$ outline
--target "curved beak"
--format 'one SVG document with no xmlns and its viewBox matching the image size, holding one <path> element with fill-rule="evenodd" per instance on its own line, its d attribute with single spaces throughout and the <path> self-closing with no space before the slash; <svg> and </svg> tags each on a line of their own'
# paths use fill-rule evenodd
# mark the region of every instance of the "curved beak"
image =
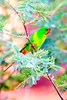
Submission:
<svg viewBox="0 0 67 100">
<path fill-rule="evenodd" d="M 46 35 L 50 34 L 51 30 L 50 28 L 49 28 L 46 34 Z"/>
</svg>

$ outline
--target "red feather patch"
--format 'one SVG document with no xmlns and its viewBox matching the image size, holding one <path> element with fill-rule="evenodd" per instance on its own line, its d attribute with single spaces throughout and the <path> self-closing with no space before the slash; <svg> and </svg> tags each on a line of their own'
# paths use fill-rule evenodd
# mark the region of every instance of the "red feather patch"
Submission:
<svg viewBox="0 0 67 100">
<path fill-rule="evenodd" d="M 25 54 L 29 53 L 25 50 L 21 53 Z"/>
<path fill-rule="evenodd" d="M 50 34 L 51 30 L 49 27 L 47 34 L 46 32 L 46 35 Z"/>
</svg>

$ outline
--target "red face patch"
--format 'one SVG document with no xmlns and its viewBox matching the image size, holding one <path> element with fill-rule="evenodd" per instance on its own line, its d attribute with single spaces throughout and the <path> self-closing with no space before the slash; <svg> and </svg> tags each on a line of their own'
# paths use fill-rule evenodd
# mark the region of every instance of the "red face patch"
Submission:
<svg viewBox="0 0 67 100">
<path fill-rule="evenodd" d="M 51 30 L 49 27 L 47 34 L 46 32 L 46 35 L 50 34 Z"/>
</svg>

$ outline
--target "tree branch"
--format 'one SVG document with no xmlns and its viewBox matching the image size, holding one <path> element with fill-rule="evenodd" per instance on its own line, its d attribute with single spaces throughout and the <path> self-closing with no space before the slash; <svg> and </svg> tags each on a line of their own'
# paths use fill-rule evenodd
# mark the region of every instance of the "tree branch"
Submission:
<svg viewBox="0 0 67 100">
<path fill-rule="evenodd" d="M 57 93 L 61 99 L 62 100 L 64 100 L 57 88 L 56 86 L 50 77 L 48 73 L 46 73 L 50 81 L 55 89 Z"/>
<path fill-rule="evenodd" d="M 16 62 L 12 62 L 4 71 L 5 73 L 11 66 L 12 68 L 12 65 Z"/>
<path fill-rule="evenodd" d="M 22 22 L 21 17 L 17 11 L 16 11 L 14 7 L 11 7 L 13 6 L 8 3 L 10 2 L 5 1 L 13 10 L 18 16 L 24 27 L 25 32 L 27 36 L 27 38 L 30 43 L 32 47 L 35 51 L 36 52 L 37 51 L 33 44 L 28 37 L 28 34 L 27 29 L 25 23 Z M 14 62 L 10 64 L 4 71 L 4 72 L 8 70 L 14 63 Z"/>
<path fill-rule="evenodd" d="M 25 23 L 21 20 L 21 17 L 19 13 L 17 12 L 19 11 L 15 11 L 17 10 L 13 7 L 11 7 L 13 6 L 8 3 L 10 2 L 4 1 L 10 6 L 11 10 L 12 8 L 13 10 L 18 16 L 24 27 L 25 33 L 28 37 L 28 35 L 25 27 Z"/>
</svg>

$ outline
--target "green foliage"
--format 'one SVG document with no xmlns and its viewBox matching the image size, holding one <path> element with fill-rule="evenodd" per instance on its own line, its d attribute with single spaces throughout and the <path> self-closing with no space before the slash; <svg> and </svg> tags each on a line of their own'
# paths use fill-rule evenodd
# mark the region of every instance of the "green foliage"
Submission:
<svg viewBox="0 0 67 100">
<path fill-rule="evenodd" d="M 21 64 L 20 68 L 19 66 L 18 69 L 19 71 L 23 69 L 24 68 L 31 68 L 37 70 L 39 68 L 40 71 L 40 68 L 46 67 L 45 68 L 44 72 L 45 71 L 44 73 L 46 73 L 50 67 L 51 68 L 54 69 L 54 68 L 58 66 L 55 66 L 54 58 L 52 57 L 47 58 L 48 51 L 47 53 L 47 51 L 39 50 L 39 51 L 33 54 L 27 54 L 25 55 L 20 53 L 13 56 L 15 57 L 11 58 L 14 60 L 12 61 L 15 61 Z M 52 67 L 53 65 L 53 68 Z M 48 68 L 48 69 L 47 70 L 47 68 Z"/>
<path fill-rule="evenodd" d="M 67 89 L 67 71 L 64 75 L 60 76 L 59 75 L 56 79 L 56 83 L 61 90 L 66 91 Z"/>
<path fill-rule="evenodd" d="M 18 64 L 19 64 L 17 68 L 17 66 L 13 68 L 15 68 L 15 70 L 17 70 L 22 74 L 18 76 L 15 76 L 15 79 L 16 77 L 19 81 L 19 79 L 22 80 L 23 83 L 23 79 L 25 83 L 25 80 L 28 80 L 26 79 L 30 80 L 30 84 L 28 81 L 29 86 L 30 85 L 36 84 L 36 81 L 42 76 L 46 75 L 46 71 L 47 72 L 50 70 L 48 69 L 54 70 L 58 70 L 59 66 L 55 65 L 55 61 L 53 60 L 56 60 L 52 57 L 47 57 L 48 51 L 38 50 L 40 51 L 33 53 L 35 54 L 28 54 L 24 55 L 20 53 L 17 53 L 13 58 L 14 61 Z M 22 79 L 21 77 L 22 75 Z"/>
<path fill-rule="evenodd" d="M 59 1 L 57 0 L 56 0 L 52 2 L 48 1 L 50 0 L 44 0 L 46 1 L 42 0 L 37 1 L 39 0 L 33 0 L 35 1 L 29 0 L 30 1 L 26 0 L 27 1 L 20 2 L 20 3 L 17 10 L 18 12 L 22 13 L 23 17 L 22 15 L 22 19 L 25 23 L 27 19 L 28 20 L 31 19 L 30 22 L 36 21 L 35 22 L 38 24 L 36 25 L 42 26 L 46 24 L 50 27 L 51 26 L 52 28 L 55 23 L 56 25 L 55 21 L 56 23 L 56 20 L 60 21 L 58 19 L 62 18 L 63 14 L 62 13 L 62 8 L 64 5 L 66 1 L 65 0 L 61 2 L 61 5 L 60 2 L 60 0 Z M 54 9 L 57 9 L 57 12 L 57 16 L 55 13 L 56 16 L 54 21 L 53 17 L 55 15 L 50 15 L 54 12 L 56 11 Z M 34 16 L 35 12 L 37 14 L 36 19 Z M 60 7 L 58 9 L 57 8 L 57 6 L 59 6 L 60 4 Z M 42 16 L 39 18 L 38 15 Z M 58 10 L 59 9 L 61 10 Z"/>
<path fill-rule="evenodd" d="M 1 32 L 3 28 L 6 23 L 6 21 L 7 17 L 2 15 L 0 15 L 0 30 Z"/>
<path fill-rule="evenodd" d="M 65 10 L 66 4 L 66 0 L 62 1 L 64 0 L 41 0 L 37 1 L 39 0 L 33 0 L 35 1 L 29 0 L 31 1 L 25 0 L 27 1 L 20 2 L 20 3 L 17 10 L 18 12 L 22 13 L 23 17 L 22 15 L 22 20 L 26 23 L 27 23 L 36 22 L 34 23 L 38 25 L 36 26 L 40 26 L 40 27 L 45 25 L 46 26 L 50 27 L 52 29 L 51 34 L 47 39 L 43 46 L 43 50 L 44 49 L 49 51 L 49 56 L 54 56 L 57 60 L 58 58 L 58 62 L 60 63 L 63 62 L 67 62 L 67 60 L 66 53 L 65 53 L 59 50 L 61 49 L 61 48 L 57 46 L 57 42 L 59 41 L 61 42 L 61 46 L 63 47 L 62 45 L 64 41 L 64 45 L 65 47 L 63 49 L 67 50 L 67 33 L 66 35 L 67 28 L 67 24 L 64 23 L 64 19 L 66 15 L 67 17 L 66 8 Z M 36 12 L 36 19 L 34 16 Z M 28 20 L 30 21 L 28 22 L 26 21 Z M 32 19 L 30 20 L 28 19 Z M 38 17 L 39 16 L 41 17 Z"/>
<path fill-rule="evenodd" d="M 3 5 L 5 0 L 0 0 L 0 5 Z"/>
<path fill-rule="evenodd" d="M 67 62 L 67 57 L 66 53 L 65 53 L 59 50 L 61 49 L 56 45 L 56 40 L 55 40 L 51 38 L 47 38 L 44 44 L 42 45 L 41 49 L 49 50 L 48 51 L 48 57 L 49 57 L 53 56 L 55 59 L 57 64 L 60 64 L 62 62 Z M 62 39 L 64 39 L 63 37 Z M 61 42 L 61 44 L 62 44 L 62 43 Z"/>
</svg>

